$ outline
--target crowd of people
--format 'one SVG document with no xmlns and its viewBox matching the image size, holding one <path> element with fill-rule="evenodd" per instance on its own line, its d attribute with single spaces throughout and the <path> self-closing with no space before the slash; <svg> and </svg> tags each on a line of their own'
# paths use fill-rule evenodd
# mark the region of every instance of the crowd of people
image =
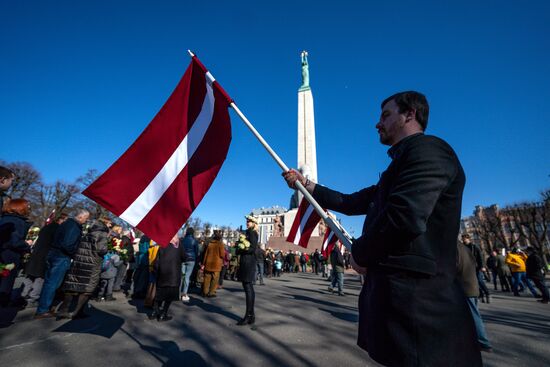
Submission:
<svg viewBox="0 0 550 367">
<path fill-rule="evenodd" d="M 241 281 L 245 292 L 246 312 L 239 324 L 254 324 L 254 284 L 265 285 L 268 278 L 279 277 L 284 273 L 310 272 L 331 280 L 330 292 L 337 289 L 339 295 L 343 295 L 343 271 L 349 267 L 349 251 L 342 252 L 337 246 L 326 258 L 319 250 L 309 253 L 291 250 L 286 252 L 258 245 L 257 218 L 246 216 L 247 228 L 236 241 L 225 241 L 220 230 L 214 230 L 209 238 L 196 239 L 194 228 L 188 227 L 181 238 L 176 235 L 166 246 L 160 246 L 145 235 L 135 239 L 133 231 L 116 224 L 107 215 L 92 219 L 86 209 L 76 209 L 71 217 L 62 211 L 51 217 L 41 229 L 34 230 L 29 220 L 30 204 L 26 199 L 6 199 L 2 196 L 3 210 L 0 220 L 1 242 L 1 263 L 12 265 L 0 279 L 0 307 L 36 307 L 35 319 L 53 318 L 70 319 L 86 317 L 86 305 L 90 302 L 110 302 L 116 300 L 115 293 L 136 299 L 143 299 L 145 306 L 151 308 L 149 318 L 167 322 L 171 317 L 168 312 L 171 302 L 179 300 L 185 303 L 190 301 L 190 292 L 195 290 L 200 297 L 217 297 L 217 290 L 223 287 L 224 280 Z M 15 176 L 9 169 L 0 167 L 4 194 Z M 20 287 L 14 290 L 17 275 L 23 278 Z"/>
</svg>

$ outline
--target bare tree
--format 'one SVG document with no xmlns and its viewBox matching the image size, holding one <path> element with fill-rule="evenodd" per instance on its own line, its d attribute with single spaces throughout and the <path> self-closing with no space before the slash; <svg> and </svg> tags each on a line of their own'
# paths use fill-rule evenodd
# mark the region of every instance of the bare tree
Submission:
<svg viewBox="0 0 550 367">
<path fill-rule="evenodd" d="M 7 167 L 14 172 L 16 176 L 10 188 L 7 193 L 11 198 L 24 198 L 32 202 L 32 197 L 37 191 L 42 183 L 41 175 L 31 164 L 24 162 L 17 162 L 9 163 L 0 160 L 0 165 Z"/>
</svg>

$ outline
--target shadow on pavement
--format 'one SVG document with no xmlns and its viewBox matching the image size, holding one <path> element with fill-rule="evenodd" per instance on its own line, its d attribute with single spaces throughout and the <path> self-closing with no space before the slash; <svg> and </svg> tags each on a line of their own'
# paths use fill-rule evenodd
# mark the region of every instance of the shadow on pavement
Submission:
<svg viewBox="0 0 550 367">
<path fill-rule="evenodd" d="M 114 315 L 92 307 L 93 311 L 90 317 L 83 319 L 71 320 L 52 331 L 55 332 L 63 332 L 87 334 L 102 336 L 110 339 L 122 326 L 125 322 L 123 318 Z"/>
<path fill-rule="evenodd" d="M 172 341 L 159 341 L 160 346 L 158 347 L 140 345 L 141 348 L 149 353 L 162 362 L 163 362 L 162 366 L 169 367 L 178 367 L 182 366 L 191 367 L 206 367 L 207 365 L 206 361 L 196 352 L 189 350 L 181 351 L 176 343 Z M 158 357 L 162 357 L 168 361 L 164 362 Z"/>
<path fill-rule="evenodd" d="M 323 311 L 328 313 L 332 315 L 332 316 L 342 320 L 354 323 L 358 323 L 358 314 L 356 313 L 342 312 L 338 312 L 331 310 L 327 309 L 319 308 L 320 311 Z"/>
<path fill-rule="evenodd" d="M 236 321 L 240 320 L 240 317 L 216 305 L 204 302 L 203 300 L 195 297 L 192 297 L 188 304 L 190 306 L 195 306 L 200 308 L 207 312 L 216 313 Z M 244 299 L 243 302 L 244 304 Z"/>
</svg>

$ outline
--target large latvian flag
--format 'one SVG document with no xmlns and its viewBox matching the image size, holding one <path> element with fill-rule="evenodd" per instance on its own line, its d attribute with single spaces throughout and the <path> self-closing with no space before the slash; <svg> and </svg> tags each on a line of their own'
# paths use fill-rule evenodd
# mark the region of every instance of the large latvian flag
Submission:
<svg viewBox="0 0 550 367">
<path fill-rule="evenodd" d="M 194 56 L 180 82 L 162 108 L 138 138 L 118 160 L 82 193 L 141 231 L 160 244 L 166 245 L 186 221 L 202 199 L 212 184 L 226 157 L 231 139 L 231 129 L 228 109 L 231 99 L 217 82 L 208 81 L 207 70 L 197 58 Z"/>
<path fill-rule="evenodd" d="M 321 250 L 321 254 L 327 259 L 329 258 L 330 254 L 332 251 L 338 240 L 338 238 L 334 232 L 327 225 L 323 241 Z"/>
<path fill-rule="evenodd" d="M 321 219 L 319 215 L 311 204 L 304 198 L 302 198 L 297 213 L 286 241 L 293 243 L 302 247 L 307 248 L 309 240 L 314 229 Z"/>
</svg>

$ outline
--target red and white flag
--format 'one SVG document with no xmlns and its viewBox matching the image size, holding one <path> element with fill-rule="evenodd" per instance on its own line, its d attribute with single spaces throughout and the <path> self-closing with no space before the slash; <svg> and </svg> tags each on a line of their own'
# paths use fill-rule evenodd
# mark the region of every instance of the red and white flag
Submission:
<svg viewBox="0 0 550 367">
<path fill-rule="evenodd" d="M 219 171 L 226 157 L 231 139 L 231 128 L 228 110 L 231 99 L 216 81 L 210 83 L 208 71 L 195 56 L 172 94 L 158 113 L 138 138 L 118 160 L 82 193 L 141 231 L 158 243 L 164 245 L 168 243 L 190 216 L 210 187 Z"/>
<path fill-rule="evenodd" d="M 323 241 L 321 250 L 321 254 L 326 258 L 328 259 L 329 256 L 338 240 L 338 238 L 334 232 L 327 226 Z"/>
<path fill-rule="evenodd" d="M 297 213 L 286 241 L 293 243 L 302 247 L 307 248 L 309 240 L 314 229 L 319 222 L 321 218 L 312 205 L 304 198 L 302 198 Z"/>
</svg>

